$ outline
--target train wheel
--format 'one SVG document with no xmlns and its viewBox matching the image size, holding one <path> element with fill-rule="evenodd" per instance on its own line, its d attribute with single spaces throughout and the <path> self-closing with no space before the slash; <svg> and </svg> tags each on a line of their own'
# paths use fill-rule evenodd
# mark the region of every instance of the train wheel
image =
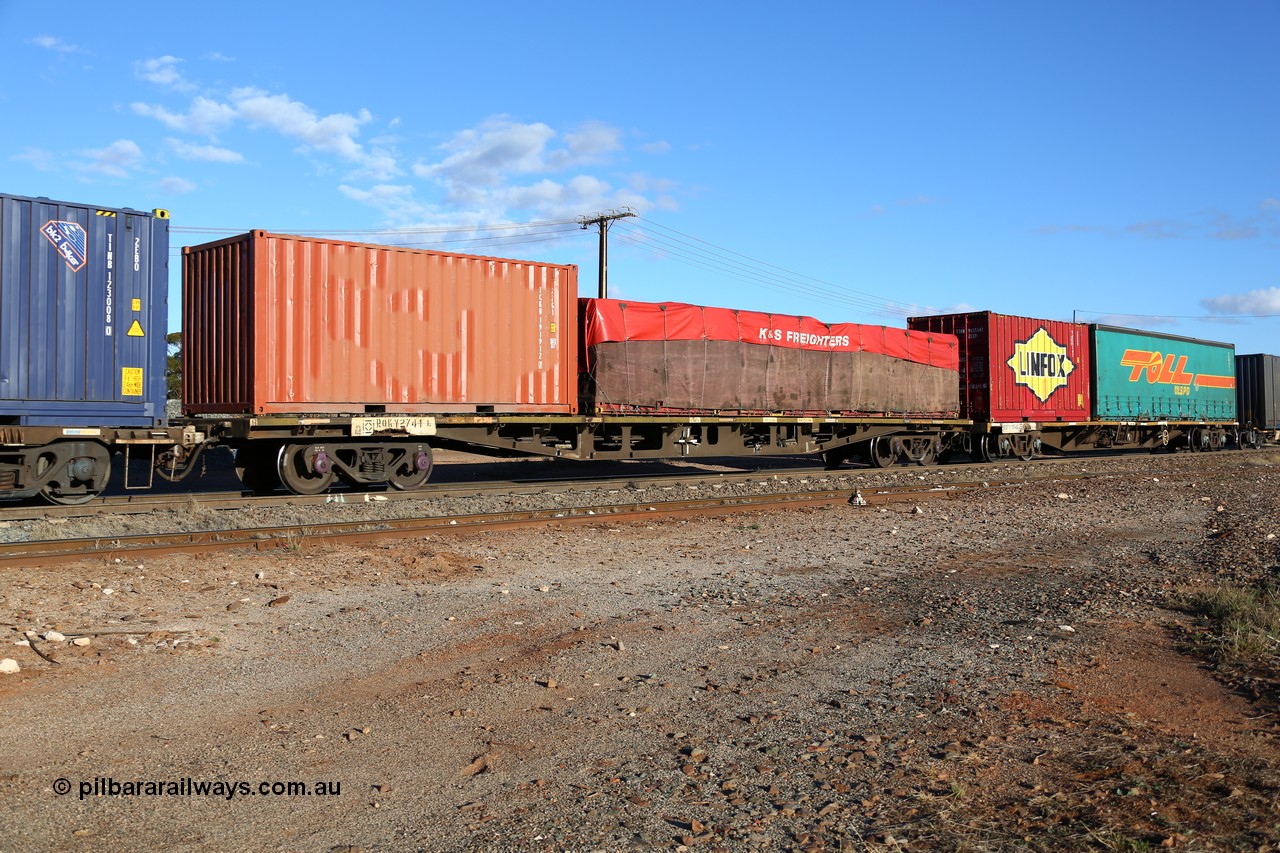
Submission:
<svg viewBox="0 0 1280 853">
<path fill-rule="evenodd" d="M 335 473 L 332 464 L 323 448 L 306 445 L 285 445 L 280 448 L 277 459 L 277 471 L 284 486 L 295 494 L 306 495 L 320 494 L 328 489 L 334 481 Z"/>
<path fill-rule="evenodd" d="M 404 448 L 403 456 L 394 464 L 388 475 L 388 482 L 395 490 L 408 491 L 419 489 L 428 479 L 434 466 L 430 445 L 422 445 Z"/>
<path fill-rule="evenodd" d="M 930 439 L 918 458 L 915 460 L 918 465 L 923 466 L 931 466 L 937 464 L 938 460 L 938 443 L 936 439 Z"/>
<path fill-rule="evenodd" d="M 845 447 L 836 450 L 826 451 L 822 455 L 825 470 L 836 470 L 841 468 L 849 457 L 851 453 L 850 448 Z"/>
<path fill-rule="evenodd" d="M 42 451 L 36 462 L 35 471 L 37 479 L 49 478 L 38 494 L 45 500 L 55 505 L 82 505 L 98 497 L 109 481 L 111 464 L 110 455 L 106 448 L 94 443 L 79 443 L 70 447 L 51 446 L 49 454 Z"/>
<path fill-rule="evenodd" d="M 973 460 L 980 463 L 989 463 L 993 461 L 993 456 L 991 452 L 991 443 L 988 435 L 984 434 L 975 437 L 970 454 Z"/>
<path fill-rule="evenodd" d="M 868 456 L 870 464 L 877 468 L 887 468 L 892 466 L 896 463 L 899 452 L 892 437 L 878 437 L 871 440 L 868 447 Z"/>
<path fill-rule="evenodd" d="M 268 449 L 256 444 L 251 446 L 238 448 L 235 455 L 235 472 L 247 490 L 257 494 L 270 494 L 281 483 L 275 469 L 275 456 L 278 451 L 273 447 Z"/>
</svg>

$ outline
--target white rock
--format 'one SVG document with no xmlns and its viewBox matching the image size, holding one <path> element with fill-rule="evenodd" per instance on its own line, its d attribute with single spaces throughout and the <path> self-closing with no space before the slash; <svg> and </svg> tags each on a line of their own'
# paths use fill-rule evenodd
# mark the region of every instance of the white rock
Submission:
<svg viewBox="0 0 1280 853">
<path fill-rule="evenodd" d="M 103 595 L 109 596 L 114 594 L 115 590 L 112 588 L 104 588 L 102 591 Z"/>
<path fill-rule="evenodd" d="M 1067 625 L 1059 625 L 1058 629 L 1064 632 L 1070 633 L 1074 633 L 1075 631 L 1074 627 Z"/>
<path fill-rule="evenodd" d="M 1059 493 L 1056 495 L 1057 499 L 1066 500 L 1070 499 L 1070 495 L 1066 493 Z"/>
<path fill-rule="evenodd" d="M 22 639 L 14 642 L 14 645 L 24 647 L 30 647 L 30 641 L 26 639 Z"/>
<path fill-rule="evenodd" d="M 87 637 L 78 637 L 71 641 L 74 645 L 82 647 L 89 646 L 91 643 L 91 638 Z"/>
<path fill-rule="evenodd" d="M 66 641 L 66 636 L 57 631 L 51 630 L 44 633 L 43 638 L 44 639 L 49 642 L 61 643 Z"/>
<path fill-rule="evenodd" d="M 14 674 L 20 672 L 20 667 L 16 660 L 9 658 L 0 659 L 0 673 L 9 674 Z"/>
</svg>

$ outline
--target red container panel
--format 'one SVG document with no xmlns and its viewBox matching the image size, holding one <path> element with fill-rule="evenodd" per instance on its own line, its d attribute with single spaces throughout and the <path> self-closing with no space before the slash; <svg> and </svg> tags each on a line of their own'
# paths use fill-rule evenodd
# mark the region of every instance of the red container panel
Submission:
<svg viewBox="0 0 1280 853">
<path fill-rule="evenodd" d="M 187 413 L 306 413 L 310 414 L 494 412 L 574 413 L 577 409 L 576 266 L 567 266 L 255 232 L 183 250 L 184 408 Z"/>
<path fill-rule="evenodd" d="M 908 328 L 920 331 L 943 332 L 958 336 L 960 352 L 960 396 L 962 416 L 978 422 L 1018 422 L 1087 421 L 1090 416 L 1090 345 L 1087 325 L 998 314 L 991 311 L 909 318 Z"/>
</svg>

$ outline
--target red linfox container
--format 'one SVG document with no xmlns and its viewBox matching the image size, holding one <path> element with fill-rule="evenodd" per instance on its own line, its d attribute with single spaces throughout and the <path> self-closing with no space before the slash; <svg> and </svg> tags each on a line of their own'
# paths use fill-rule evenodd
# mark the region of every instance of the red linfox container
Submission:
<svg viewBox="0 0 1280 853">
<path fill-rule="evenodd" d="M 1090 345 L 1087 325 L 983 312 L 908 318 L 908 328 L 921 331 L 944 332 L 958 336 L 960 351 L 960 399 L 962 416 L 980 423 L 1086 421 L 1090 419 Z"/>
<path fill-rule="evenodd" d="M 576 266 L 447 253 L 257 232 L 183 249 L 184 409 L 188 414 L 288 413 L 313 414 L 508 412 L 572 413 L 577 411 Z"/>
</svg>

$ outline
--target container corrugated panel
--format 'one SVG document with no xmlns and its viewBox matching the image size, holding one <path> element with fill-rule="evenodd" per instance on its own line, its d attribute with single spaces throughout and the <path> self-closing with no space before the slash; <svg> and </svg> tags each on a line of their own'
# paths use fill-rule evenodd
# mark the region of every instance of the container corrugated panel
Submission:
<svg viewBox="0 0 1280 853">
<path fill-rule="evenodd" d="M 147 212 L 0 194 L 0 424 L 129 427 L 156 425 L 164 421 L 169 223 L 166 211 Z"/>
<path fill-rule="evenodd" d="M 981 422 L 1079 422 L 1090 417 L 1089 355 L 1090 345 L 1087 325 L 999 314 L 987 311 L 908 318 L 909 329 L 953 334 L 958 338 L 960 351 L 960 399 L 962 416 Z"/>
<path fill-rule="evenodd" d="M 1243 425 L 1270 430 L 1280 429 L 1280 356 L 1263 354 L 1237 355 L 1236 362 L 1238 420 Z"/>
<path fill-rule="evenodd" d="M 1091 324 L 1090 329 L 1094 352 L 1092 371 L 1096 420 L 1236 421 L 1235 358 L 1233 345 L 1153 332 Z"/>
<path fill-rule="evenodd" d="M 189 413 L 299 413 L 316 414 L 494 412 L 573 413 L 577 407 L 576 266 L 465 255 L 258 232 L 184 249 L 184 410 Z"/>
</svg>

